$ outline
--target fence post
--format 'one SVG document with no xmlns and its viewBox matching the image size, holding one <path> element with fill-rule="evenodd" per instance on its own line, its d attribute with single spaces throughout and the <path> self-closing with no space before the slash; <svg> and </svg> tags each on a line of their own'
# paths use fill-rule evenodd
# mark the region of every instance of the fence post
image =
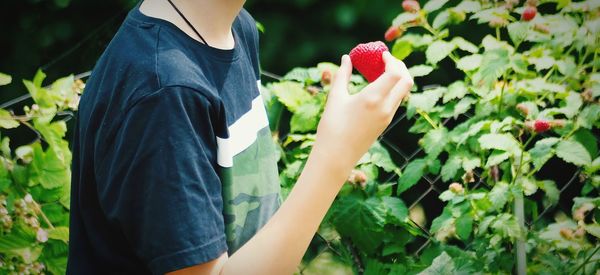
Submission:
<svg viewBox="0 0 600 275">
<path fill-rule="evenodd" d="M 515 192 L 514 207 L 514 212 L 517 219 L 518 224 L 521 230 L 521 234 L 516 241 L 516 270 L 518 275 L 525 275 L 527 270 L 526 253 L 526 240 L 527 230 L 525 226 L 524 203 L 523 193 L 521 191 Z"/>
</svg>

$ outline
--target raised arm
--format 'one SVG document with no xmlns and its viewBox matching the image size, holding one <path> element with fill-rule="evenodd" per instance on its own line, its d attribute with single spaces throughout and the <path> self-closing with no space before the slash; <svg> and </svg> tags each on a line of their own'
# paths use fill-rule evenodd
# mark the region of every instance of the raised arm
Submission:
<svg viewBox="0 0 600 275">
<path fill-rule="evenodd" d="M 266 225 L 242 247 L 231 256 L 224 254 L 216 260 L 177 271 L 171 274 L 291 274 L 295 271 L 320 223 L 355 164 L 387 126 L 403 99 L 407 96 L 413 85 L 413 80 L 403 62 L 391 56 L 390 52 L 383 52 L 383 58 L 386 64 L 386 72 L 359 93 L 350 95 L 347 88 L 352 69 L 350 58 L 346 55 L 342 57 L 341 65 L 335 77 L 322 118 L 317 129 L 317 138 L 301 175 L 287 199 Z"/>
</svg>

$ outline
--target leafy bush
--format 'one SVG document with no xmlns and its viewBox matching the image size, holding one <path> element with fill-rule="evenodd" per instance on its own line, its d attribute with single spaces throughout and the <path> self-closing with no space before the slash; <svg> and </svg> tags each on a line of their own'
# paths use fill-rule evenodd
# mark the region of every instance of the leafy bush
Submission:
<svg viewBox="0 0 600 275">
<path fill-rule="evenodd" d="M 326 272 L 318 264 L 336 262 L 367 274 L 440 273 L 510 273 L 526 266 L 517 262 L 527 260 L 527 272 L 548 274 L 570 272 L 593 274 L 599 267 L 600 201 L 598 197 L 600 160 L 597 141 L 600 113 L 599 32 L 600 26 L 599 1 L 543 1 L 532 21 L 521 20 L 521 14 L 527 6 L 536 7 L 536 1 L 519 2 L 461 1 L 454 5 L 443 0 L 427 1 L 419 12 L 403 12 L 394 19 L 392 27 L 406 33 L 396 38 L 391 51 L 397 58 L 415 61 L 410 69 L 418 85 L 426 75 L 438 73 L 459 76 L 448 82 L 415 89 L 403 110 L 413 125 L 407 131 L 422 136 L 418 143 L 423 152 L 400 169 L 387 148 L 377 141 L 360 161 L 336 200 L 306 256 L 302 269 L 307 272 Z M 263 90 L 273 128 L 279 140 L 282 153 L 280 164 L 284 194 L 289 191 L 301 171 L 314 139 L 314 134 L 329 88 L 330 77 L 338 67 L 328 62 L 313 68 L 296 68 L 277 82 L 268 84 Z M 429 225 L 416 208 L 409 210 L 402 199 L 425 176 L 440 177 L 447 189 L 438 196 L 444 203 L 443 210 Z M 542 170 L 551 161 L 558 171 L 576 170 L 580 192 L 565 213 L 558 203 L 565 200 L 559 188 L 565 188 L 571 183 L 557 182 L 543 175 Z M 352 76 L 351 90 L 356 92 L 366 84 L 360 76 Z M 482 37 L 474 37 L 472 28 L 488 29 Z"/>
<path fill-rule="evenodd" d="M 42 72 L 38 72 L 33 80 L 23 82 L 35 104 L 24 107 L 22 114 L 16 114 L 11 111 L 0 109 L 0 127 L 3 128 L 1 144 L 0 187 L 0 274 L 38 274 L 42 273 L 65 274 L 66 268 L 68 245 L 68 227 L 69 217 L 68 212 L 70 200 L 71 153 L 65 135 L 67 129 L 66 122 L 57 118 L 71 114 L 77 107 L 79 95 L 83 88 L 83 83 L 71 76 L 57 80 L 48 87 L 41 86 L 45 76 Z M 12 145 L 8 136 L 15 127 L 28 127 L 38 135 L 32 143 Z M 0 86 L 11 83 L 11 77 L 0 73 Z"/>
</svg>

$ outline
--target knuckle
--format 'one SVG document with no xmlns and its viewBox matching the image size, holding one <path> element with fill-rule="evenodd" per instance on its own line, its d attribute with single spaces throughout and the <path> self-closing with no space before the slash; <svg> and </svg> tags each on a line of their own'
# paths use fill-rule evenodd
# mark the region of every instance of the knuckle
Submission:
<svg viewBox="0 0 600 275">
<path fill-rule="evenodd" d="M 409 89 L 411 89 L 414 85 L 414 79 L 412 77 L 408 77 L 405 81 L 406 81 L 406 84 Z"/>
<path fill-rule="evenodd" d="M 375 96 L 368 96 L 363 102 L 366 109 L 372 110 L 377 108 L 379 104 L 379 97 Z"/>
</svg>

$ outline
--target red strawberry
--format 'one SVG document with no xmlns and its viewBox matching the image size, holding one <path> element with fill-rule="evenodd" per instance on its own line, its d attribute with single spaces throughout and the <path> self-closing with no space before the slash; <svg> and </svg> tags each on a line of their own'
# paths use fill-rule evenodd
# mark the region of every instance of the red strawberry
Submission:
<svg viewBox="0 0 600 275">
<path fill-rule="evenodd" d="M 401 36 L 403 32 L 403 29 L 400 27 L 394 26 L 390 26 L 387 31 L 386 31 L 384 36 L 386 41 L 392 41 Z"/>
<path fill-rule="evenodd" d="M 541 133 L 546 131 L 550 129 L 551 128 L 551 124 L 547 121 L 545 120 L 539 119 L 534 122 L 534 129 L 537 133 Z"/>
<path fill-rule="evenodd" d="M 384 43 L 380 41 L 361 44 L 358 45 L 350 51 L 349 55 L 351 59 L 353 66 L 366 78 L 368 82 L 372 82 L 376 80 L 385 70 L 385 64 L 382 56 L 383 52 L 388 51 L 387 47 Z"/>
<path fill-rule="evenodd" d="M 405 11 L 412 13 L 418 12 L 420 10 L 420 6 L 418 1 L 412 0 L 405 0 L 402 2 L 402 6 Z"/>
<path fill-rule="evenodd" d="M 537 12 L 537 8 L 534 6 L 526 6 L 524 10 L 522 16 L 522 20 L 526 21 L 530 21 L 535 17 Z"/>
</svg>

